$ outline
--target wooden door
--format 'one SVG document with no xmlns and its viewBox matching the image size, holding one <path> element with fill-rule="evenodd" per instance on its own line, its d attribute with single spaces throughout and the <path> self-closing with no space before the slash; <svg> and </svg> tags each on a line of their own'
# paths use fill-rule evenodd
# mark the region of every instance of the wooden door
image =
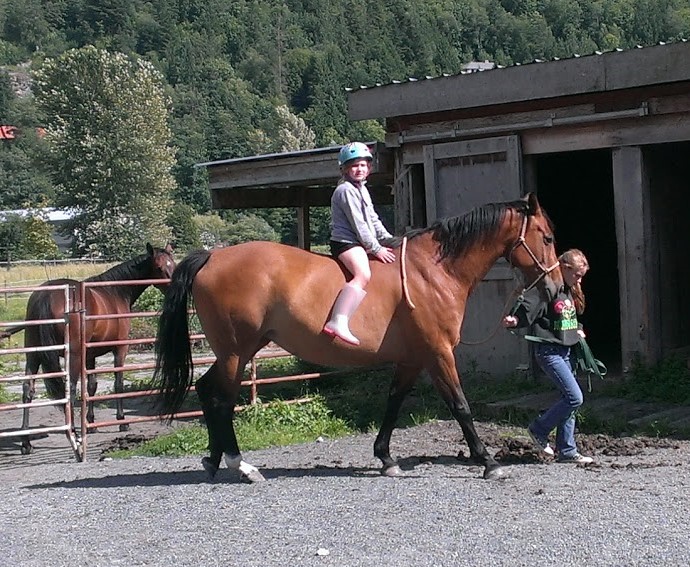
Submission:
<svg viewBox="0 0 690 567">
<path fill-rule="evenodd" d="M 491 202 L 508 201 L 520 198 L 523 193 L 520 142 L 518 135 L 460 141 L 430 145 L 424 148 L 425 183 L 427 218 L 429 225 L 436 219 L 461 214 L 477 206 Z M 519 369 L 526 369 L 528 364 L 528 350 L 524 340 L 498 326 L 507 301 L 515 288 L 522 285 L 520 276 L 501 258 L 474 291 L 468 302 L 462 332 L 462 342 L 481 342 L 477 345 L 460 345 L 456 351 L 456 359 L 459 370 L 463 372 L 474 369 L 488 372 L 496 376 L 503 376 Z"/>
</svg>

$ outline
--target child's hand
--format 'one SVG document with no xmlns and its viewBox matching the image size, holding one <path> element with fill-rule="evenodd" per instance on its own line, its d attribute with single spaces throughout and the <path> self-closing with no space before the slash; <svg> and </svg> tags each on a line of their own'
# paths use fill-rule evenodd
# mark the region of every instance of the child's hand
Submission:
<svg viewBox="0 0 690 567">
<path fill-rule="evenodd" d="M 387 247 L 382 247 L 374 256 L 379 260 L 384 263 L 391 263 L 395 261 L 395 255 L 392 249 Z"/>
<path fill-rule="evenodd" d="M 502 322 L 504 327 L 508 328 L 512 328 L 517 326 L 518 321 L 516 317 L 511 315 L 508 315 L 503 318 Z"/>
<path fill-rule="evenodd" d="M 584 330 L 580 329 L 578 329 L 577 333 L 581 338 L 585 338 L 586 336 Z"/>
</svg>

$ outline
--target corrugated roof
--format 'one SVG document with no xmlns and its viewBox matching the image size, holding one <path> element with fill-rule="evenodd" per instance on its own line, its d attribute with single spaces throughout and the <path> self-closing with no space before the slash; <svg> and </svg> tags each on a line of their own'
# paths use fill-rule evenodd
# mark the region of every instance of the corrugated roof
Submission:
<svg viewBox="0 0 690 567">
<path fill-rule="evenodd" d="M 464 68 L 458 73 L 445 73 L 435 76 L 411 77 L 401 80 L 393 79 L 386 83 L 378 82 L 372 85 L 362 85 L 358 87 L 346 87 L 345 92 L 355 92 L 361 90 L 367 90 L 390 85 L 402 84 L 434 79 L 464 75 L 470 75 L 476 73 L 488 73 L 497 71 L 502 69 L 537 64 L 552 61 L 560 61 L 592 56 L 599 56 L 607 53 L 629 51 L 633 49 L 642 49 L 676 43 L 687 43 L 687 39 L 683 38 L 673 42 L 660 42 L 656 44 L 647 46 L 637 45 L 633 48 L 626 50 L 619 48 L 613 50 L 603 51 L 596 50 L 590 54 L 573 54 L 569 57 L 563 58 L 557 57 L 549 58 L 539 58 L 527 63 L 516 63 L 512 65 L 506 66 L 496 64 L 494 67 L 490 68 L 486 65 L 477 65 Z"/>
</svg>

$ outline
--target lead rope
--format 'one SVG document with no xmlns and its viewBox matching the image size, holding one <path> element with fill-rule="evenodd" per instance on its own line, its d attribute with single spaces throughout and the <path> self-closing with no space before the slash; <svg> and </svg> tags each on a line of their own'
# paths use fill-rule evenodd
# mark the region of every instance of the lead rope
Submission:
<svg viewBox="0 0 690 567">
<path fill-rule="evenodd" d="M 482 344 L 488 341 L 494 337 L 502 326 L 503 318 L 507 314 L 506 310 L 510 304 L 517 300 L 523 299 L 524 290 L 520 291 L 520 287 L 516 287 L 511 293 L 505 303 L 501 311 L 501 315 L 497 324 L 491 332 L 485 339 L 477 341 L 468 341 L 460 340 L 460 344 L 470 346 L 474 346 Z M 518 305 L 517 301 L 514 305 Z M 510 310 L 514 312 L 514 309 Z"/>
</svg>

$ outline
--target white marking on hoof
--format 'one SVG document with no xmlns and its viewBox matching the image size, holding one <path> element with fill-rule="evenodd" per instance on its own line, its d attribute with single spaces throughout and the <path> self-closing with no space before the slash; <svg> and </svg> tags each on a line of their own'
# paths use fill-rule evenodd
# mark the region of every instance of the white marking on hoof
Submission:
<svg viewBox="0 0 690 567">
<path fill-rule="evenodd" d="M 264 481 L 265 479 L 258 469 L 252 465 L 242 460 L 241 456 L 230 457 L 229 455 L 225 454 L 224 455 L 225 462 L 229 469 L 237 470 L 240 474 L 240 477 L 246 479 L 250 482 L 257 482 Z"/>
<path fill-rule="evenodd" d="M 504 467 L 498 467 L 492 469 L 486 468 L 484 474 L 484 479 L 489 480 L 503 480 L 509 476 L 505 471 Z"/>
<path fill-rule="evenodd" d="M 383 469 L 381 472 L 383 476 L 392 477 L 397 477 L 404 476 L 402 471 L 398 465 L 396 465 Z"/>
</svg>

